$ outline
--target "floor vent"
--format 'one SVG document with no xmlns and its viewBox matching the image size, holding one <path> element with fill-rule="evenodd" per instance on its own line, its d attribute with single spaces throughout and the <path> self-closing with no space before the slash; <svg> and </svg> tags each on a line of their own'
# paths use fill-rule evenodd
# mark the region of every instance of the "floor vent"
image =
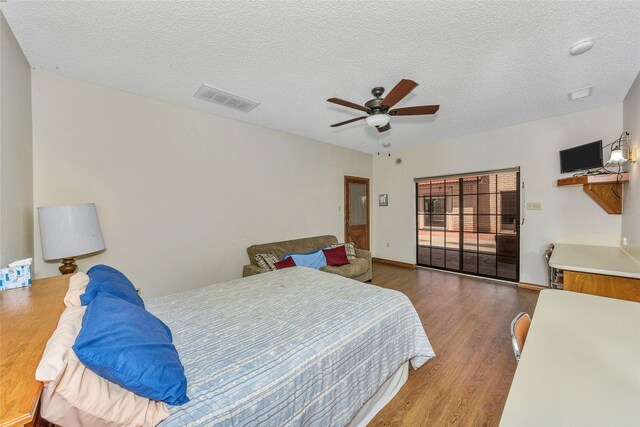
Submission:
<svg viewBox="0 0 640 427">
<path fill-rule="evenodd" d="M 248 112 L 260 104 L 259 102 L 233 94 L 217 88 L 204 84 L 203 83 L 194 95 L 194 98 L 220 105 L 244 112 Z"/>
</svg>

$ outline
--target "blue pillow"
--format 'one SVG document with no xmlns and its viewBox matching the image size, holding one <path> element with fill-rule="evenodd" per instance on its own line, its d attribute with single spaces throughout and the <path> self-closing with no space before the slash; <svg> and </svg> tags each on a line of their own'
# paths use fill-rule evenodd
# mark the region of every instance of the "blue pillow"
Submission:
<svg viewBox="0 0 640 427">
<path fill-rule="evenodd" d="M 84 293 L 79 297 L 83 306 L 87 306 L 98 294 L 108 294 L 122 299 L 138 306 L 144 309 L 144 304 L 130 280 L 122 273 L 114 268 L 106 265 L 95 265 L 87 273 L 90 280 Z"/>
<path fill-rule="evenodd" d="M 308 267 L 316 269 L 320 269 L 327 266 L 326 257 L 321 249 L 319 250 L 304 254 L 284 254 L 283 260 L 290 257 L 292 258 L 297 266 L 301 266 Z"/>
<path fill-rule="evenodd" d="M 140 396 L 155 400 L 163 401 L 171 405 L 180 405 L 190 401 L 186 395 L 187 381 L 177 351 L 172 343 L 172 336 L 168 327 L 160 320 L 142 308 L 111 295 L 99 294 L 88 306 L 82 320 L 82 327 L 72 348 L 80 360 L 90 369 L 97 374 Z"/>
</svg>

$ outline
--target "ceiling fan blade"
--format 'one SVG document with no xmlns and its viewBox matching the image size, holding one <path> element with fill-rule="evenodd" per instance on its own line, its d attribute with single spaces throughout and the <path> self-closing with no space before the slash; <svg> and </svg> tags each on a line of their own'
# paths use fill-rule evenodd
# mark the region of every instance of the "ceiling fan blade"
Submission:
<svg viewBox="0 0 640 427">
<path fill-rule="evenodd" d="M 382 127 L 377 127 L 378 132 L 383 133 L 381 132 L 385 132 L 391 129 L 390 123 L 388 123 L 388 124 Z"/>
<path fill-rule="evenodd" d="M 391 90 L 383 100 L 381 105 L 391 108 L 393 106 L 409 94 L 418 84 L 411 80 L 403 79 Z"/>
<path fill-rule="evenodd" d="M 351 123 L 357 121 L 361 120 L 366 119 L 367 116 L 362 116 L 364 117 L 360 117 L 352 119 L 342 122 L 331 125 L 330 127 L 336 127 Z"/>
<path fill-rule="evenodd" d="M 330 98 L 326 101 L 330 102 L 343 106 L 356 109 L 362 111 L 368 112 L 371 110 L 365 107 L 348 101 L 336 98 Z"/>
<path fill-rule="evenodd" d="M 435 114 L 439 109 L 440 105 L 427 105 L 421 106 L 408 107 L 396 109 L 389 111 L 389 115 L 398 116 L 421 115 L 428 115 Z"/>
</svg>

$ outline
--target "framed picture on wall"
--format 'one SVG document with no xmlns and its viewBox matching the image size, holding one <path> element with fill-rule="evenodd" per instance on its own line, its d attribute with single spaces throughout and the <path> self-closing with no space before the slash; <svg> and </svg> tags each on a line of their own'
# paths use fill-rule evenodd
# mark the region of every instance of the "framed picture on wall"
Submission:
<svg viewBox="0 0 640 427">
<path fill-rule="evenodd" d="M 388 194 L 379 194 L 379 206 L 388 206 Z"/>
</svg>

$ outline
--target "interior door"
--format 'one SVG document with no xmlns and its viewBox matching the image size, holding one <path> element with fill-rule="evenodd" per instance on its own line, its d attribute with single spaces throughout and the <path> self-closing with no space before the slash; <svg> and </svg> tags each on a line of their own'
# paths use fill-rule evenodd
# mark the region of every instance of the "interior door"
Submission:
<svg viewBox="0 0 640 427">
<path fill-rule="evenodd" d="M 345 207 L 344 211 L 345 231 L 345 242 L 350 242 L 360 249 L 369 250 L 370 241 L 369 232 L 370 234 L 369 216 L 370 208 L 369 185 L 369 179 L 356 177 L 345 176 L 344 186 L 345 196 Z"/>
</svg>

